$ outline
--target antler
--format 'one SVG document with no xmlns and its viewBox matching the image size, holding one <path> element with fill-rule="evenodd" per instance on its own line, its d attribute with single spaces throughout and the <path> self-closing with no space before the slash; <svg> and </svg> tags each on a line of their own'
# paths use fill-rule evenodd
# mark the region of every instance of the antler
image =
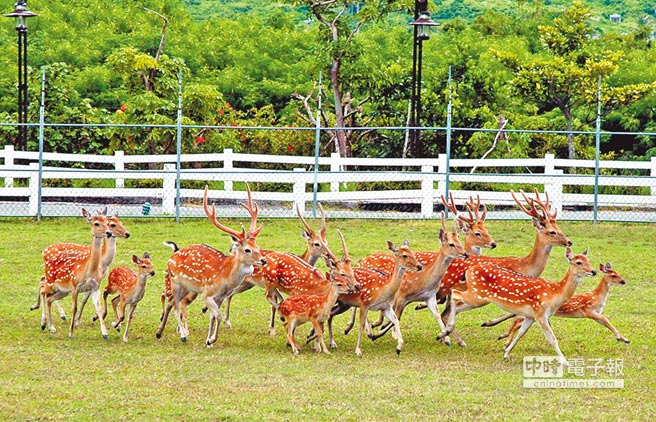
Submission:
<svg viewBox="0 0 656 422">
<path fill-rule="evenodd" d="M 552 213 L 551 211 L 550 213 L 549 197 L 547 192 L 545 190 L 546 203 L 543 203 L 540 199 L 539 193 L 537 189 L 534 189 L 534 190 L 536 197 L 535 202 L 543 209 L 545 216 L 545 218 L 555 219 L 557 215 L 557 210 Z"/>
<path fill-rule="evenodd" d="M 470 219 L 468 219 L 464 216 L 459 213 L 455 204 L 452 192 L 449 192 L 450 203 L 448 203 L 443 195 L 441 197 L 442 202 L 447 209 L 451 211 L 456 219 L 459 219 L 466 223 L 470 225 L 474 223 L 473 218 L 470 211 Z"/>
<path fill-rule="evenodd" d="M 351 261 L 351 257 L 349 255 L 347 247 L 345 241 L 344 237 L 340 230 L 337 230 L 337 232 L 339 236 L 341 241 L 344 254 L 343 262 L 349 262 Z"/>
<path fill-rule="evenodd" d="M 300 211 L 298 204 L 297 203 L 296 208 L 297 214 L 299 217 L 308 233 L 312 234 L 314 232 L 306 220 L 305 220 Z M 323 235 L 325 235 L 326 231 L 326 226 L 325 213 L 323 208 L 321 204 L 320 203 L 318 204 L 321 214 L 322 222 L 322 226 L 319 232 Z"/>
<path fill-rule="evenodd" d="M 530 210 L 525 207 L 517 198 L 513 190 L 511 190 L 511 194 L 513 198 L 521 210 L 528 215 L 535 218 L 542 220 L 546 219 L 546 215 L 540 215 L 539 211 L 534 204 L 535 200 L 529 198 L 525 195 L 524 191 L 520 189 L 520 192 L 524 199 L 530 207 Z M 535 191 L 536 195 L 539 199 L 538 193 L 536 188 Z M 538 205 L 542 204 L 538 201 Z"/>
<path fill-rule="evenodd" d="M 263 224 L 257 229 L 257 216 L 259 212 L 259 208 L 252 200 L 252 196 L 250 188 L 248 183 L 246 183 L 247 192 L 248 198 L 248 205 L 241 203 L 240 205 L 246 209 L 249 213 L 251 217 L 250 228 L 249 226 L 248 238 L 255 238 L 259 233 L 263 227 Z"/>
<path fill-rule="evenodd" d="M 487 212 L 487 208 L 483 204 L 483 212 L 482 217 L 479 213 L 480 206 L 481 204 L 480 195 L 477 195 L 477 201 L 475 204 L 471 195 L 469 200 L 466 204 L 467 208 L 470 215 L 470 219 L 473 220 L 485 221 L 486 216 Z M 474 211 L 474 215 L 472 215 L 472 210 Z"/>
<path fill-rule="evenodd" d="M 241 233 L 238 232 L 225 226 L 218 221 L 216 217 L 216 208 L 213 203 L 211 210 L 208 205 L 208 187 L 206 184 L 203 201 L 203 205 L 205 213 L 210 220 L 216 227 L 232 236 L 234 238 L 242 240 L 246 237 L 243 227 Z M 250 190 L 249 195 L 250 197 Z"/>
</svg>

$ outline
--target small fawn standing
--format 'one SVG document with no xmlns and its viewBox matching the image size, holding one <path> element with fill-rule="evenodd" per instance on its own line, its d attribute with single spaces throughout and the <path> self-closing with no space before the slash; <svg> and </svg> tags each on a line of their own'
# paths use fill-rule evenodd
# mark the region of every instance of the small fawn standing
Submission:
<svg viewBox="0 0 656 422">
<path fill-rule="evenodd" d="M 605 326 L 614 334 L 617 341 L 622 341 L 628 344 L 630 342 L 626 337 L 622 336 L 619 332 L 602 313 L 605 306 L 610 289 L 611 284 L 624 285 L 626 282 L 616 271 L 611 268 L 611 263 L 604 264 L 600 264 L 599 268 L 603 275 L 602 279 L 599 284 L 594 290 L 574 295 L 556 311 L 555 316 L 569 318 L 584 318 L 591 319 Z M 500 340 L 507 337 L 508 339 L 505 346 L 509 345 L 523 321 L 523 317 L 517 317 L 508 331 L 497 339 Z M 514 316 L 512 313 L 483 324 L 484 327 L 490 327 Z"/>
<path fill-rule="evenodd" d="M 329 288 L 323 293 L 317 294 L 301 294 L 286 298 L 279 306 L 278 311 L 286 329 L 287 335 L 287 344 L 290 345 L 294 354 L 299 354 L 299 344 L 295 339 L 294 334 L 296 327 L 310 321 L 316 335 L 315 346 L 315 350 L 330 354 L 323 338 L 323 324 L 330 316 L 332 307 L 335 305 L 337 298 L 340 294 L 354 293 L 352 284 L 340 276 L 332 276 L 329 272 L 328 276 L 330 284 Z"/>
<path fill-rule="evenodd" d="M 108 283 L 103 293 L 104 309 L 103 317 L 107 316 L 107 296 L 118 293 L 111 302 L 117 320 L 111 325 L 118 331 L 120 331 L 120 324 L 125 320 L 125 310 L 128 305 L 130 306 L 127 317 L 126 325 L 123 337 L 124 342 L 128 343 L 128 334 L 133 315 L 137 305 L 143 298 L 145 291 L 146 281 L 148 276 L 154 276 L 155 272 L 148 253 L 144 252 L 142 259 L 133 254 L 132 260 L 138 269 L 138 274 L 132 270 L 124 266 L 113 268 L 110 272 L 108 278 Z M 116 309 L 120 301 L 120 310 Z"/>
<path fill-rule="evenodd" d="M 583 276 L 591 277 L 597 275 L 587 257 L 587 249 L 581 254 L 573 256 L 571 248 L 567 247 L 566 252 L 566 257 L 570 263 L 567 273 L 560 282 L 549 282 L 541 278 L 530 277 L 488 262 L 479 262 L 469 267 L 466 271 L 467 289 L 480 300 L 486 300 L 495 304 L 506 311 L 525 318 L 516 336 L 504 350 L 504 358 L 508 359 L 511 351 L 519 340 L 534 322 L 538 322 L 545 336 L 558 355 L 562 364 L 567 366 L 567 361 L 561 351 L 556 338 L 550 326 L 549 319 L 573 294 Z"/>
</svg>

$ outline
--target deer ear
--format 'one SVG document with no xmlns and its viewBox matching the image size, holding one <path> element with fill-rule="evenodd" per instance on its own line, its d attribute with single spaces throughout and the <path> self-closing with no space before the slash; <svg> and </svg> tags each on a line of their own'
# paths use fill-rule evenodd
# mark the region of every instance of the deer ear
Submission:
<svg viewBox="0 0 656 422">
<path fill-rule="evenodd" d="M 568 247 L 566 249 L 566 255 L 565 255 L 569 262 L 570 261 L 572 260 L 574 256 L 573 257 L 572 249 Z"/>
<path fill-rule="evenodd" d="M 394 253 L 398 251 L 397 247 L 396 246 L 392 241 L 388 240 L 387 239 L 387 244 L 388 250 L 392 251 Z"/>
<path fill-rule="evenodd" d="M 144 252 L 142 259 L 150 259 L 149 253 L 148 252 Z"/>
<path fill-rule="evenodd" d="M 439 236 L 439 238 L 441 242 L 445 242 L 447 239 L 446 232 L 442 229 L 440 229 Z"/>
<path fill-rule="evenodd" d="M 82 208 L 82 216 L 88 221 L 92 220 L 91 219 L 91 216 L 89 212 L 84 208 Z"/>
<path fill-rule="evenodd" d="M 587 256 L 588 254 L 588 248 L 586 248 L 582 253 L 582 255 Z"/>
<path fill-rule="evenodd" d="M 536 230 L 540 230 L 544 225 L 539 218 L 532 217 L 532 223 L 534 227 Z"/>
<path fill-rule="evenodd" d="M 301 228 L 301 233 L 304 239 L 305 238 L 306 240 L 310 238 L 310 235 L 309 234 L 305 229 Z"/>
<path fill-rule="evenodd" d="M 139 258 L 135 255 L 132 256 L 132 261 L 136 264 L 140 263 L 139 262 Z"/>
</svg>

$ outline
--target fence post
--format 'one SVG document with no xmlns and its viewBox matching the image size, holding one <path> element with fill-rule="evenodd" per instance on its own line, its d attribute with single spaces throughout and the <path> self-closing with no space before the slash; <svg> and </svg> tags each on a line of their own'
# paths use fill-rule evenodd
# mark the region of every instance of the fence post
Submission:
<svg viewBox="0 0 656 422">
<path fill-rule="evenodd" d="M 656 157 L 652 157 L 650 161 L 651 163 L 651 170 L 650 175 L 652 178 L 656 178 Z M 653 183 L 650 188 L 650 192 L 652 196 L 656 195 L 656 187 Z"/>
<path fill-rule="evenodd" d="M 432 216 L 433 208 L 433 184 L 434 180 L 433 173 L 433 167 L 429 165 L 422 165 L 421 168 L 422 177 L 421 186 L 422 197 L 421 200 L 421 218 L 429 218 Z"/>
<path fill-rule="evenodd" d="M 339 173 L 341 168 L 340 163 L 340 157 L 339 153 L 333 152 L 330 157 L 330 173 Z M 330 183 L 330 192 L 339 192 L 339 182 L 335 181 Z"/>
<path fill-rule="evenodd" d="M 123 174 L 125 167 L 125 155 L 124 151 L 115 151 L 114 155 L 115 163 L 115 171 L 120 174 Z M 124 182 L 124 178 L 115 178 L 115 188 L 124 188 L 125 186 Z"/>
<path fill-rule="evenodd" d="M 547 173 L 547 167 L 545 166 L 545 176 L 544 190 L 551 203 L 551 208 L 555 210 L 558 214 L 562 215 L 563 204 L 564 200 L 563 195 L 563 170 L 557 169 L 559 170 L 554 169 L 552 164 L 550 173 Z"/>
<path fill-rule="evenodd" d="M 447 196 L 447 190 L 450 189 L 447 185 L 447 180 L 446 175 L 449 170 L 447 167 L 447 154 L 438 154 L 438 168 L 434 180 L 438 181 L 437 182 L 436 198 L 440 198 L 442 196 Z"/>
<path fill-rule="evenodd" d="M 544 167 L 545 168 L 544 173 L 547 174 L 553 174 L 553 173 L 555 169 L 555 158 L 554 154 L 545 154 L 544 158 L 545 162 Z"/>
<path fill-rule="evenodd" d="M 225 148 L 223 152 L 224 160 L 223 167 L 224 171 L 229 172 L 234 169 L 233 159 L 234 161 L 233 154 L 233 149 L 229 148 Z M 233 190 L 233 180 L 224 180 L 224 190 L 228 192 Z"/>
<path fill-rule="evenodd" d="M 305 175 L 302 173 L 306 173 L 304 168 L 295 168 L 292 170 L 296 173 L 300 173 L 298 175 L 294 174 L 293 193 L 294 203 L 298 208 L 302 215 L 305 211 L 305 202 L 304 198 L 305 190 Z M 292 212 L 293 215 L 293 209 Z"/>
<path fill-rule="evenodd" d="M 5 145 L 5 158 L 4 163 L 7 168 L 13 167 L 14 163 L 14 154 L 15 150 L 13 145 Z M 14 187 L 14 179 L 11 177 L 5 177 L 5 187 L 11 188 Z M 653 169 L 652 172 L 653 174 Z"/>
<path fill-rule="evenodd" d="M 168 163 L 169 164 L 164 164 L 163 186 L 162 191 L 162 213 L 168 215 L 174 215 L 176 208 L 175 200 L 176 196 L 176 165 Z"/>
<path fill-rule="evenodd" d="M 30 216 L 37 216 L 39 209 L 39 188 L 40 190 L 39 181 L 39 163 L 29 163 L 30 174 L 29 183 L 29 201 L 28 212 Z"/>
</svg>

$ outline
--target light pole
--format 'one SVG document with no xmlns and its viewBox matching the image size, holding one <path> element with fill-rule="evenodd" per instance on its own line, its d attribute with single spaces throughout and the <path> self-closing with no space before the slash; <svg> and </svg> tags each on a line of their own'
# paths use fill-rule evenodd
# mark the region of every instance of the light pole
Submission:
<svg viewBox="0 0 656 422">
<path fill-rule="evenodd" d="M 4 16 L 14 18 L 16 22 L 15 26 L 18 36 L 18 133 L 17 148 L 27 150 L 28 129 L 27 125 L 28 93 L 27 46 L 27 18 L 36 16 L 37 15 L 27 9 L 26 0 L 18 0 L 15 4 L 15 10 Z"/>
<path fill-rule="evenodd" d="M 422 45 L 424 41 L 429 39 L 429 27 L 434 26 L 439 26 L 439 23 L 433 21 L 430 14 L 427 9 L 428 5 L 428 0 L 415 0 L 414 21 L 411 23 L 413 27 L 413 53 L 412 76 L 411 111 L 410 127 L 420 127 L 421 110 L 422 58 Z M 420 131 L 417 129 L 411 129 L 410 150 L 413 156 L 417 157 L 419 151 L 420 141 Z"/>
</svg>

